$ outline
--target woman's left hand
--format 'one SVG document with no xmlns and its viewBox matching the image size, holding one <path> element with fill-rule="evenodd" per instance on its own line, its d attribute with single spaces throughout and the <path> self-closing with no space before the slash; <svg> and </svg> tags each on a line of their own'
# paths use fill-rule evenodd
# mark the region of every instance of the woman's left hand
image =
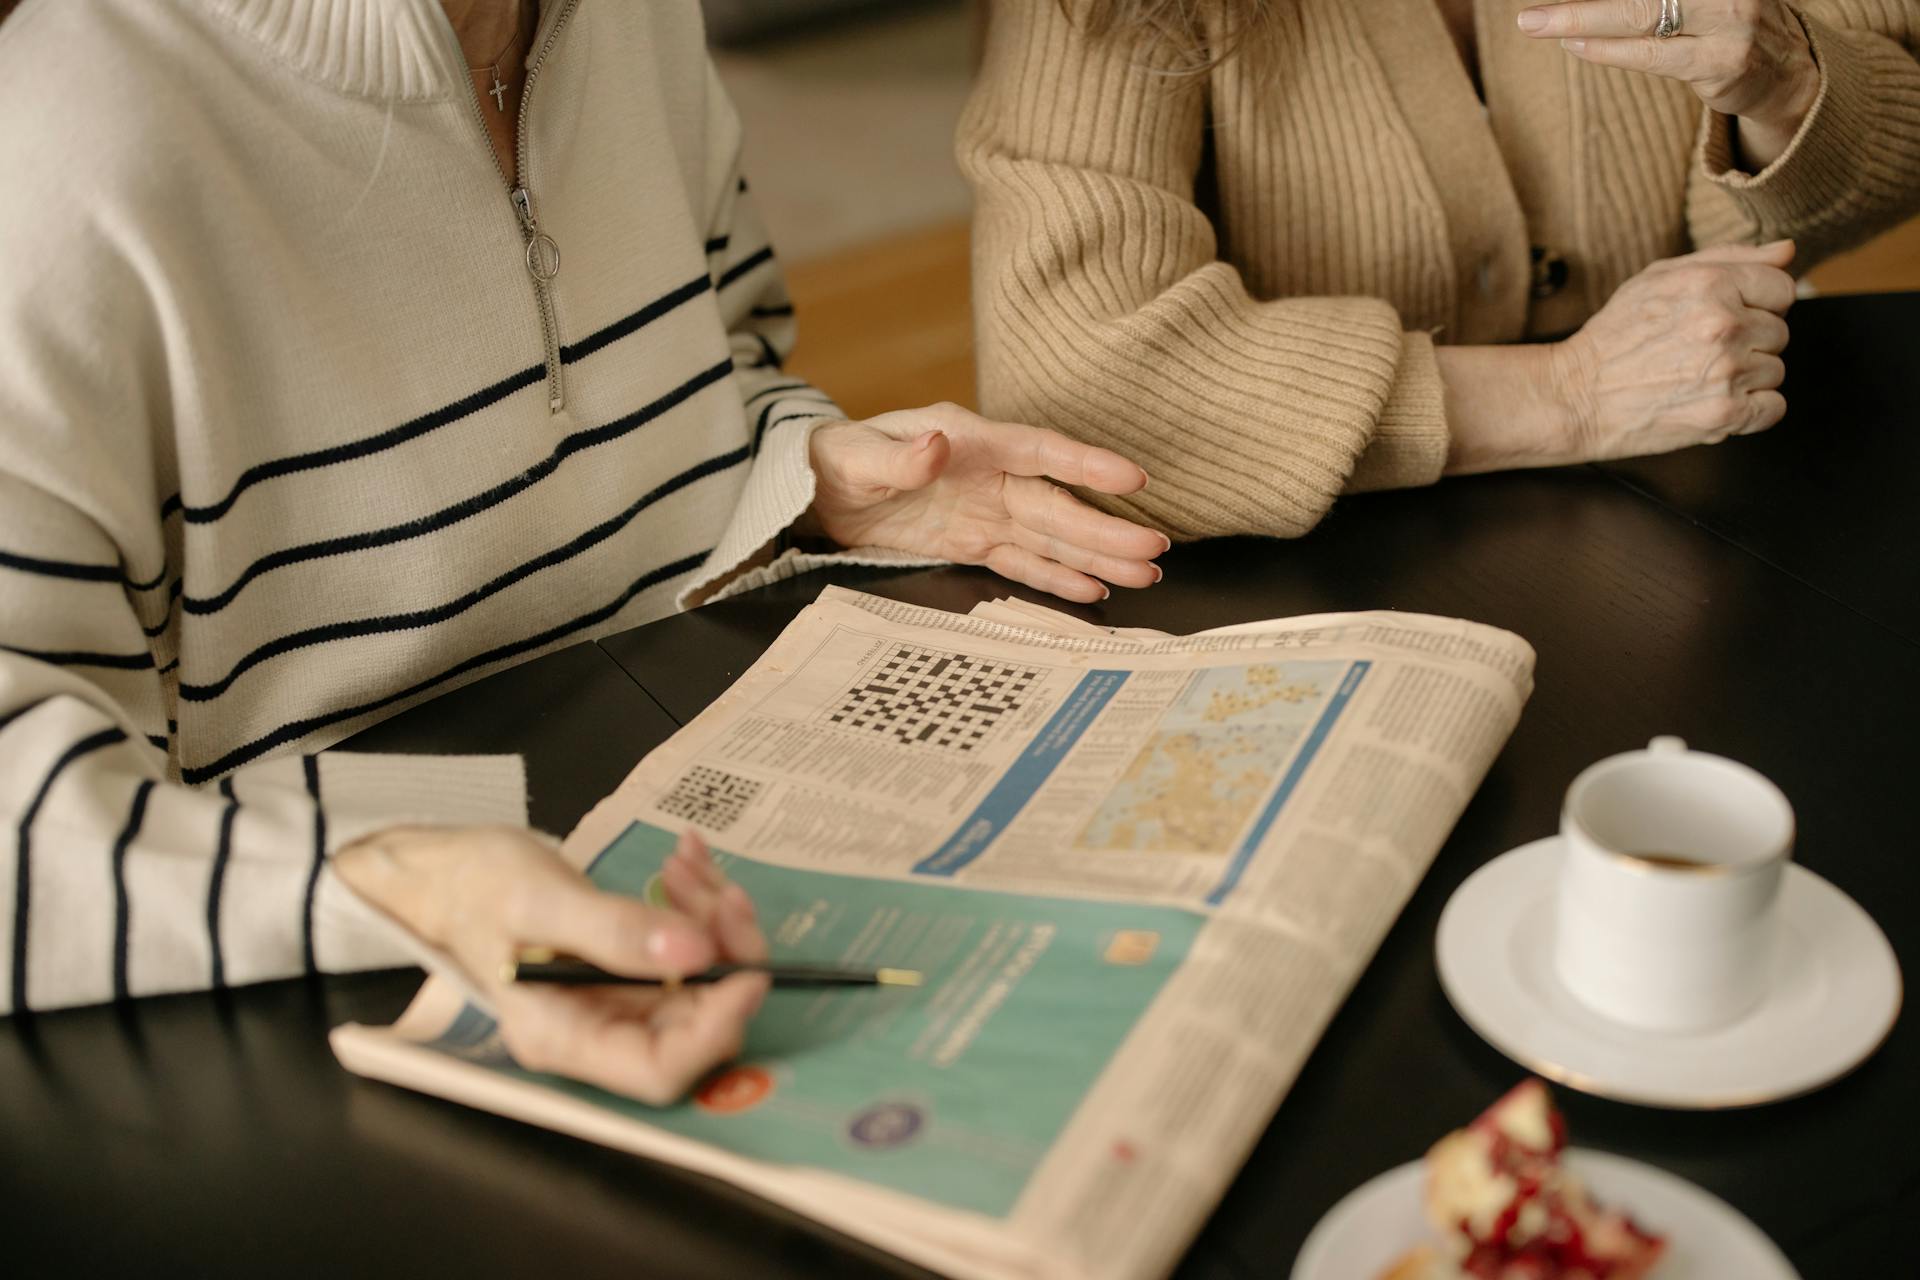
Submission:
<svg viewBox="0 0 1920 1280">
<path fill-rule="evenodd" d="M 1161 571 L 1151 561 L 1171 546 L 1165 535 L 1089 507 L 1060 486 L 1073 485 L 1114 496 L 1135 493 L 1148 483 L 1143 470 L 1117 453 L 1034 427 L 993 422 L 956 405 L 945 404 L 821 426 L 811 436 L 811 459 L 818 486 L 810 514 L 815 531 L 841 546 L 882 546 L 990 569 L 1005 577 L 1078 602 L 1097 602 L 1110 594 L 1100 580 L 1132 588 L 1159 582 Z"/>
<path fill-rule="evenodd" d="M 1559 39 L 1568 52 L 1586 61 L 1681 80 L 1712 110 L 1739 119 L 1739 144 L 1747 163 L 1757 170 L 1776 159 L 1795 135 L 1818 94 L 1820 78 L 1805 31 L 1784 0 L 1678 0 L 1680 31 L 1665 39 L 1654 35 L 1662 9 L 1662 0 L 1569 0 L 1523 9 L 1517 17 L 1522 33 L 1537 39 Z"/>
</svg>

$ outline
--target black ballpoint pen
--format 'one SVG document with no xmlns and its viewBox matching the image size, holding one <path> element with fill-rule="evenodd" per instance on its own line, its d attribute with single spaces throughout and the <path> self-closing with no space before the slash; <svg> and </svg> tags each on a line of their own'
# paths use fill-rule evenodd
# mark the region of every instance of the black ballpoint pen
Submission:
<svg viewBox="0 0 1920 1280">
<path fill-rule="evenodd" d="M 768 973 L 775 988 L 873 986 L 913 987 L 921 985 L 924 977 L 919 971 L 896 968 L 857 968 L 803 964 L 720 964 L 696 973 L 674 977 L 632 976 L 610 972 L 579 958 L 557 954 L 544 948 L 528 948 L 501 967 L 502 981 L 573 986 L 642 986 L 663 987 L 710 984 L 739 972 Z"/>
</svg>

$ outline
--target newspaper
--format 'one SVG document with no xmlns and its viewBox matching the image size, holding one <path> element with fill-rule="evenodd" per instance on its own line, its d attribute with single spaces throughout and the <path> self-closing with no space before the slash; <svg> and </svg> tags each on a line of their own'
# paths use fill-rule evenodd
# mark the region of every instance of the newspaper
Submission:
<svg viewBox="0 0 1920 1280">
<path fill-rule="evenodd" d="M 512 1064 L 489 1018 L 435 978 L 393 1028 L 339 1027 L 332 1044 L 348 1069 L 717 1176 L 921 1264 L 957 1277 L 1157 1277 L 1170 1271 L 1220 1197 L 1507 738 L 1531 690 L 1533 650 L 1514 634 L 1470 622 L 1382 611 L 1295 618 L 1181 637 L 1101 628 L 1021 601 L 994 601 L 963 617 L 829 587 L 725 694 L 648 758 L 571 833 L 564 852 L 606 888 L 648 895 L 678 829 L 694 824 L 757 902 L 777 958 L 921 968 L 922 988 L 773 992 L 737 1061 L 676 1106 L 656 1109 Z"/>
</svg>

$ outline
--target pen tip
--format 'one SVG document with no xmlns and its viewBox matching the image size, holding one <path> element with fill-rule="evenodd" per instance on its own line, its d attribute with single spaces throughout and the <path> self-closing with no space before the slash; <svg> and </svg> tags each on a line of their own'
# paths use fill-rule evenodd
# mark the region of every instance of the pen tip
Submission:
<svg viewBox="0 0 1920 1280">
<path fill-rule="evenodd" d="M 519 964 L 515 961 L 508 961 L 501 964 L 499 971 L 499 980 L 508 985 L 517 981 Z"/>
<path fill-rule="evenodd" d="M 881 968 L 876 971 L 876 980 L 879 985 L 913 987 L 922 986 L 924 979 L 923 974 L 914 970 L 891 968 Z"/>
</svg>

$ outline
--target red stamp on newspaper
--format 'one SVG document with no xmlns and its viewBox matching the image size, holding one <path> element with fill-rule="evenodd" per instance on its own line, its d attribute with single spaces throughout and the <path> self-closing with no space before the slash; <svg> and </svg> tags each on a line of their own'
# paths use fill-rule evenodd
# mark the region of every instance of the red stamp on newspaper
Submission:
<svg viewBox="0 0 1920 1280">
<path fill-rule="evenodd" d="M 694 1101 L 701 1109 L 714 1114 L 737 1114 L 751 1110 L 772 1095 L 776 1084 L 772 1073 L 761 1067 L 745 1065 L 731 1068 L 709 1079 L 695 1092 Z"/>
</svg>

